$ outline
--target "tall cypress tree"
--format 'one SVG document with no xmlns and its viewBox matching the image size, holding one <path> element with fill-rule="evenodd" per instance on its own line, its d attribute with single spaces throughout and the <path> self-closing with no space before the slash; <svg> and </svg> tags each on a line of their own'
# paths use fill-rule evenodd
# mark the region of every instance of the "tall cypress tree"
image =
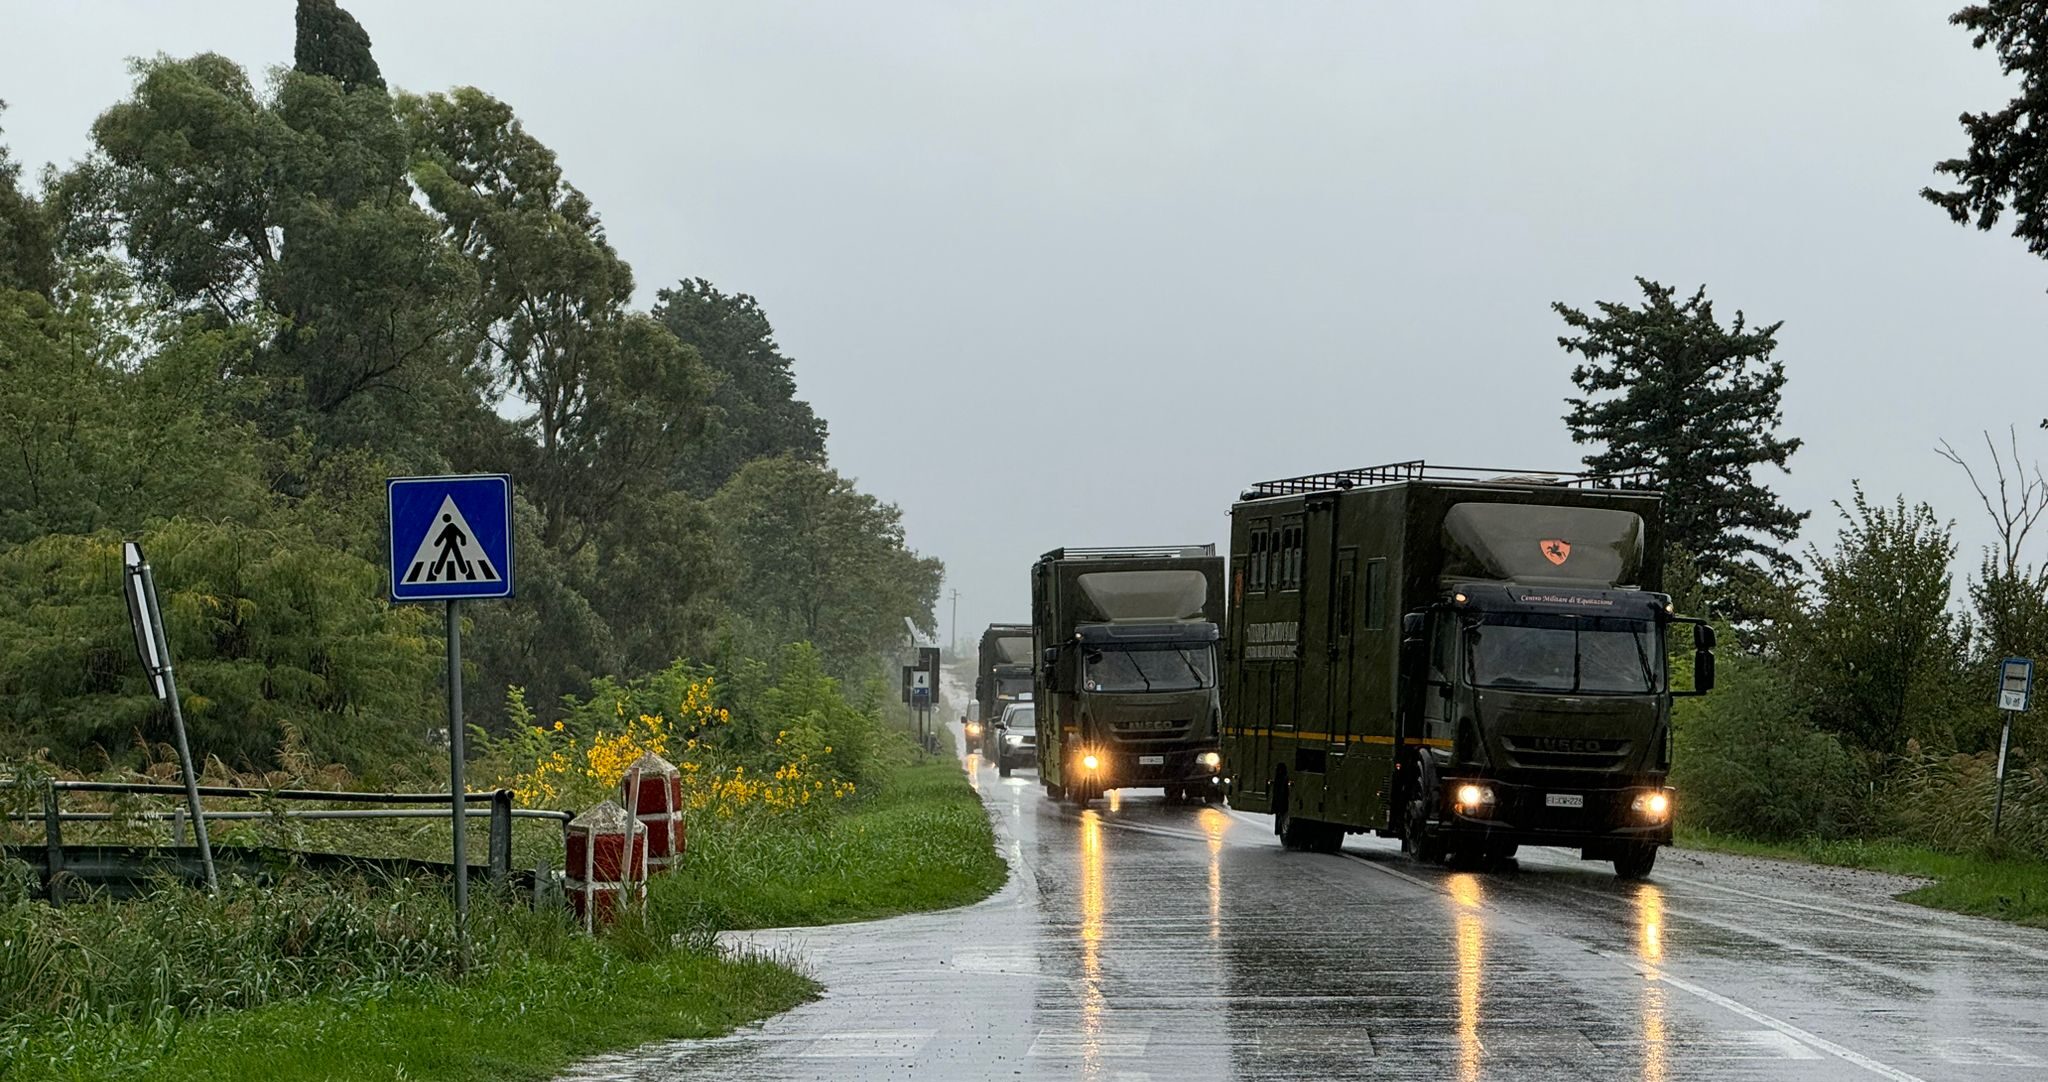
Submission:
<svg viewBox="0 0 2048 1082">
<path fill-rule="evenodd" d="M 1803 441 L 1777 435 L 1782 422 L 1781 393 L 1786 379 L 1782 362 L 1773 359 L 1779 323 L 1752 328 L 1740 311 L 1726 328 L 1717 320 L 1703 286 L 1681 303 L 1672 288 L 1638 277 L 1644 300 L 1640 306 L 1600 301 L 1595 316 L 1558 302 L 1552 307 L 1577 334 L 1559 336 L 1559 345 L 1580 359 L 1571 376 L 1583 396 L 1567 398 L 1566 420 L 1575 442 L 1601 446 L 1583 462 L 1596 473 L 1648 472 L 1666 495 L 1666 538 L 1692 555 L 1717 609 L 1731 611 L 1725 588 L 1731 580 L 1761 566 L 1771 570 L 1796 570 L 1799 562 L 1781 546 L 1794 540 L 1807 513 L 1790 511 L 1753 473 L 1764 464 L 1789 472 L 1787 460 Z"/>
<path fill-rule="evenodd" d="M 297 71 L 334 78 L 350 91 L 360 87 L 387 88 L 381 72 L 372 54 L 370 37 L 357 20 L 331 0 L 298 0 L 296 15 L 296 35 L 294 65 Z"/>
</svg>

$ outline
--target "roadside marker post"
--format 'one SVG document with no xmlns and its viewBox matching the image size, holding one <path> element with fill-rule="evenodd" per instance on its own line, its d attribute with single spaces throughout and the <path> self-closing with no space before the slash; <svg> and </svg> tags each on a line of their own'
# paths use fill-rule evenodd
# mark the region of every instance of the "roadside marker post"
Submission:
<svg viewBox="0 0 2048 1082">
<path fill-rule="evenodd" d="M 502 599 L 514 596 L 514 569 L 511 477 L 500 474 L 387 478 L 388 536 L 392 602 L 445 602 L 452 847 L 457 938 L 465 954 L 468 883 L 466 851 L 466 789 L 459 603 L 467 599 Z"/>
<path fill-rule="evenodd" d="M 209 893 L 218 894 L 218 881 L 198 789 L 198 779 L 184 723 L 172 660 L 151 568 L 137 542 L 123 543 L 124 591 L 140 661 L 156 698 L 170 706 L 177 751 L 187 793 L 187 801 Z"/>
<path fill-rule="evenodd" d="M 1996 768 L 1997 794 L 1995 799 L 1992 835 L 1997 838 L 2001 828 L 2003 795 L 2010 738 L 2014 715 L 2025 712 L 2030 708 L 2033 660 L 2020 658 L 2007 658 L 2001 664 L 1999 694 L 1999 705 L 2004 717 Z"/>
</svg>

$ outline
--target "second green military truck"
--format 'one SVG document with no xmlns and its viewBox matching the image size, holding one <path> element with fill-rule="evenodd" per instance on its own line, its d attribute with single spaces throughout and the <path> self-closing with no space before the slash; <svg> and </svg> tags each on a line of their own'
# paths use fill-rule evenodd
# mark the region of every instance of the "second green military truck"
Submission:
<svg viewBox="0 0 2048 1082">
<path fill-rule="evenodd" d="M 979 647 L 978 671 L 975 695 L 979 705 L 978 738 L 983 758 L 997 758 L 1001 748 L 997 725 L 1009 704 L 1029 700 L 1033 689 L 1033 646 L 1032 627 L 1028 624 L 991 624 L 982 634 Z"/>
<path fill-rule="evenodd" d="M 1221 722 L 1216 651 L 1222 620 L 1225 561 L 1211 545 L 1126 548 L 1066 548 L 1049 551 L 1034 564 L 1031 575 L 1033 629 L 1037 648 L 1034 695 L 1039 777 L 1049 796 L 1084 805 L 1107 790 L 1132 787 L 1162 787 L 1170 799 L 1221 800 L 1223 790 L 1219 736 Z"/>
<path fill-rule="evenodd" d="M 1250 489 L 1232 509 L 1232 603 L 1227 635 L 1226 698 L 1233 710 L 1223 736 L 1234 808 L 1269 812 L 1289 848 L 1335 851 L 1348 831 L 1394 836 L 1416 857 L 1483 864 L 1511 856 L 1520 844 L 1565 846 L 1613 864 L 1626 879 L 1646 876 L 1671 833 L 1674 795 L 1668 787 L 1671 699 L 1711 688 L 1714 671 L 1712 628 L 1675 613 L 1662 588 L 1662 498 L 1623 479 L 1574 474 L 1506 474 L 1416 462 L 1265 482 Z M 1691 688 L 1674 692 L 1667 676 L 1668 639 L 1687 624 L 1694 651 Z"/>
</svg>

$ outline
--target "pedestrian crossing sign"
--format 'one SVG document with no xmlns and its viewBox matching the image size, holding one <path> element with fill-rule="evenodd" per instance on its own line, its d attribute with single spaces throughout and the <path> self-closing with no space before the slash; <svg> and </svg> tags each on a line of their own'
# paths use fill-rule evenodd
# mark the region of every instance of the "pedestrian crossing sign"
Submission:
<svg viewBox="0 0 2048 1082">
<path fill-rule="evenodd" d="M 428 601 L 510 597 L 513 593 L 513 563 L 509 475 L 485 475 L 395 478 L 387 479 L 391 597 L 395 601 Z"/>
</svg>

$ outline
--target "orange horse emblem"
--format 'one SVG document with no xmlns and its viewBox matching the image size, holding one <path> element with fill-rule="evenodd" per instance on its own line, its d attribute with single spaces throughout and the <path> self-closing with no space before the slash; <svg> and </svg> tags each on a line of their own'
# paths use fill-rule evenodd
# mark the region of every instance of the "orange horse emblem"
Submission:
<svg viewBox="0 0 2048 1082">
<path fill-rule="evenodd" d="M 1569 542 L 1559 539 L 1547 539 L 1539 542 L 1542 553 L 1553 565 L 1563 565 L 1569 558 L 1572 547 Z"/>
</svg>

